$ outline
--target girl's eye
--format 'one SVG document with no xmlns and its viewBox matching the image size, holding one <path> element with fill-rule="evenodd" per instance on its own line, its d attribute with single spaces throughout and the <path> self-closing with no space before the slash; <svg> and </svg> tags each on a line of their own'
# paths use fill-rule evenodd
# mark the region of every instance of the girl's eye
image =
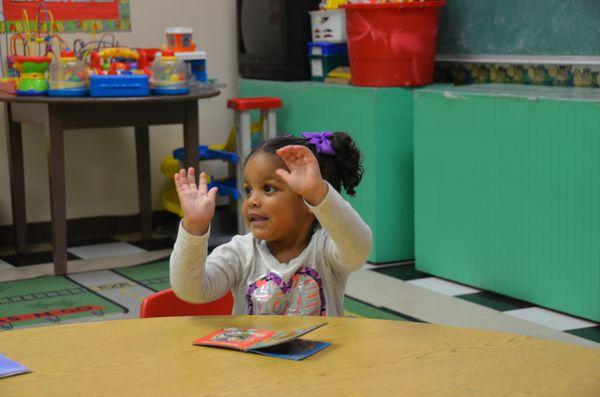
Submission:
<svg viewBox="0 0 600 397">
<path fill-rule="evenodd" d="M 274 186 L 270 185 L 265 185 L 264 190 L 267 193 L 271 193 L 276 191 L 276 188 Z"/>
<path fill-rule="evenodd" d="M 245 188 L 244 189 L 245 195 L 248 196 L 252 193 L 252 189 L 247 187 Z"/>
</svg>

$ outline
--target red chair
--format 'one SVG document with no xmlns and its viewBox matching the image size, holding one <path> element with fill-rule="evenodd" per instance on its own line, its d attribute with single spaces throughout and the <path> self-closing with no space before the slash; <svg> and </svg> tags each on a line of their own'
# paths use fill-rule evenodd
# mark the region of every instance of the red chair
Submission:
<svg viewBox="0 0 600 397">
<path fill-rule="evenodd" d="M 230 291 L 223 297 L 215 301 L 203 304 L 196 304 L 185 302 L 176 296 L 172 289 L 167 289 L 148 296 L 142 302 L 140 310 L 140 318 L 160 317 L 181 316 L 214 315 L 231 315 L 233 307 L 233 297 Z"/>
</svg>

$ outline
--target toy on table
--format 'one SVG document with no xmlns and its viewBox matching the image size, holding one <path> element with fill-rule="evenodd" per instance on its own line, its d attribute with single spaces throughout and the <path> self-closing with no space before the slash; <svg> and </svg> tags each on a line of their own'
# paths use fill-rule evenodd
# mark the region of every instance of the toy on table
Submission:
<svg viewBox="0 0 600 397">
<path fill-rule="evenodd" d="M 186 67 L 183 61 L 176 58 L 173 51 L 169 50 L 164 50 L 161 55 L 156 57 L 150 68 L 151 74 L 151 78 L 152 94 L 165 95 L 187 94 L 190 91 L 186 84 Z"/>
<path fill-rule="evenodd" d="M 193 80 L 206 83 L 208 81 L 206 71 L 206 63 L 207 55 L 205 51 L 196 51 L 196 45 L 193 41 L 192 37 L 193 33 L 192 29 L 188 27 L 171 27 L 166 30 L 167 44 L 167 49 L 173 51 L 176 58 L 184 61 L 187 69 L 188 80 Z"/>
<path fill-rule="evenodd" d="M 49 67 L 49 84 L 48 95 L 53 96 L 84 96 L 88 94 L 88 70 L 85 64 L 74 56 L 74 51 L 62 51 L 60 57 L 54 57 Z"/>
<path fill-rule="evenodd" d="M 45 77 L 46 72 L 51 59 L 49 56 L 13 56 L 14 67 L 19 73 L 20 76 L 16 91 L 17 95 L 23 95 L 27 96 L 32 95 L 41 95 L 45 94 L 48 88 L 48 83 Z"/>
<path fill-rule="evenodd" d="M 159 54 L 162 50 L 159 48 L 138 48 L 135 50 L 139 53 L 139 58 L 136 65 L 138 70 L 151 77 L 150 67 L 154 61 L 157 54 Z"/>
<path fill-rule="evenodd" d="M 179 52 L 175 53 L 175 57 L 185 63 L 187 73 L 188 80 L 194 80 L 200 82 L 207 83 L 208 81 L 206 69 L 206 65 L 207 55 L 205 51 L 194 51 L 192 52 Z"/>
<path fill-rule="evenodd" d="M 108 48 L 93 52 L 91 55 L 91 65 L 93 72 L 89 79 L 90 83 L 90 96 L 99 97 L 149 96 L 150 92 L 149 76 L 143 72 L 147 69 L 146 65 L 140 65 L 140 61 L 144 62 L 144 57 L 141 58 L 138 52 L 132 49 L 123 47 L 118 47 L 114 48 Z"/>
<path fill-rule="evenodd" d="M 125 47 L 115 47 L 111 48 L 105 48 L 101 50 L 91 52 L 91 58 L 90 65 L 94 74 L 97 75 L 119 75 L 124 73 L 122 72 L 131 72 L 131 74 L 144 74 L 143 70 L 146 65 L 139 65 L 140 61 L 145 64 L 145 59 L 140 59 L 140 54 L 136 50 Z"/>
<path fill-rule="evenodd" d="M 171 27 L 166 30 L 167 45 L 168 49 L 172 50 L 176 52 L 188 52 L 195 51 L 197 45 L 192 41 L 193 30 L 188 27 Z"/>
</svg>

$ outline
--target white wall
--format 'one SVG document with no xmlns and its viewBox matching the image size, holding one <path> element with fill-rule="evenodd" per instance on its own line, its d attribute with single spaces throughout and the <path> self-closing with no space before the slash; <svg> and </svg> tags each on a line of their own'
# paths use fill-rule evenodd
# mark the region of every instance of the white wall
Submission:
<svg viewBox="0 0 600 397">
<path fill-rule="evenodd" d="M 233 122 L 233 112 L 225 107 L 227 99 L 235 96 L 237 89 L 237 74 L 235 8 L 235 0 L 131 0 L 131 12 L 132 32 L 115 33 L 121 44 L 132 47 L 161 47 L 165 42 L 164 30 L 171 26 L 188 26 L 193 28 L 195 41 L 199 49 L 208 52 L 207 70 L 209 76 L 227 84 L 218 97 L 199 101 L 200 127 L 200 144 L 210 144 L 224 142 Z M 66 201 L 68 219 L 75 218 L 109 215 L 130 215 L 138 212 L 134 137 L 133 128 L 116 128 L 112 129 L 69 130 L 65 132 Z M 23 129 L 27 215 L 28 222 L 48 221 L 50 217 L 47 163 L 45 145 L 42 128 L 26 125 Z M 169 155 L 173 149 L 182 146 L 182 126 L 157 126 L 150 128 L 152 189 L 153 210 L 161 209 L 160 193 L 169 182 L 160 172 L 160 162 Z M 5 130 L 4 123 L 0 123 L 0 226 L 12 224 L 12 219 Z M 225 165 L 204 163 L 209 171 L 222 176 L 226 171 Z M 66 41 L 71 45 L 75 37 L 90 40 L 89 34 L 63 34 Z"/>
</svg>

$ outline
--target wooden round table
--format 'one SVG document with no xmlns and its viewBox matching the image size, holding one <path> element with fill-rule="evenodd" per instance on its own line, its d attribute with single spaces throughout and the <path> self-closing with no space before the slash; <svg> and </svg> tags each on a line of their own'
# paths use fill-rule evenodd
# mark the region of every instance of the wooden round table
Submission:
<svg viewBox="0 0 600 397">
<path fill-rule="evenodd" d="M 61 396 L 69 395 L 102 396 L 218 396 L 236 395 L 253 396 L 362 396 L 371 395 L 394 396 L 600 396 L 600 350 L 517 335 L 437 325 L 356 318 L 326 318 L 329 324 L 304 336 L 308 339 L 331 342 L 332 346 L 302 361 L 296 362 L 217 348 L 193 346 L 192 340 L 224 326 L 291 329 L 321 322 L 322 318 L 269 316 L 217 316 L 213 317 L 176 317 L 112 321 L 54 326 L 10 331 L 0 334 L 0 352 L 30 368 L 34 372 L 0 380 L 0 396 Z"/>
</svg>

